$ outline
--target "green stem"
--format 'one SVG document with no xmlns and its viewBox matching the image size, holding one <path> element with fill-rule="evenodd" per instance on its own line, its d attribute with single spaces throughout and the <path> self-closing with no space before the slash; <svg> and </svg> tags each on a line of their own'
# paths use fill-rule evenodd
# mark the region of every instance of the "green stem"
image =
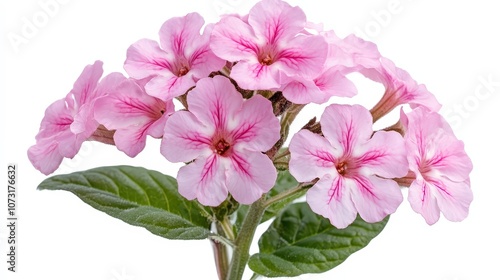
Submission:
<svg viewBox="0 0 500 280">
<path fill-rule="evenodd" d="M 310 182 L 301 183 L 296 186 L 296 187 L 289 189 L 274 196 L 265 201 L 263 205 L 265 209 L 273 204 L 285 199 L 312 186 L 317 180 Z"/>
<path fill-rule="evenodd" d="M 250 207 L 246 217 L 245 218 L 235 242 L 235 247 L 233 255 L 227 276 L 226 280 L 241 280 L 249 258 L 249 251 L 256 229 L 259 224 L 265 210 L 264 203 L 264 198 L 260 198 L 260 199 L 253 203 Z"/>
</svg>

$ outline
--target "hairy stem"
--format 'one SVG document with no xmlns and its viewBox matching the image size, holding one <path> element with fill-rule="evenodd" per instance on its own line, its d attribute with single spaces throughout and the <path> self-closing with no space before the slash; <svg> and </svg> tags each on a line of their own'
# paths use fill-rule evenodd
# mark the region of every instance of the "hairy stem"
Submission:
<svg viewBox="0 0 500 280">
<path fill-rule="evenodd" d="M 244 220 L 239 233 L 235 241 L 235 247 L 226 280 L 241 280 L 249 258 L 249 251 L 256 229 L 259 224 L 265 210 L 264 202 L 264 198 L 260 198 L 250 206 L 248 213 Z"/>
</svg>

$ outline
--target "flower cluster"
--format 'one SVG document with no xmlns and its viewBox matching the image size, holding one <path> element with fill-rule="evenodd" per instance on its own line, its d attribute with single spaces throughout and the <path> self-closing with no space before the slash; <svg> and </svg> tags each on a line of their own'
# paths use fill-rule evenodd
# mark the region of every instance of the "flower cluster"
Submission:
<svg viewBox="0 0 500 280">
<path fill-rule="evenodd" d="M 408 73 L 380 54 L 375 44 L 351 35 L 343 38 L 308 21 L 303 11 L 280 0 L 262 0 L 245 15 L 225 15 L 218 23 L 205 25 L 202 17 L 196 13 L 167 20 L 159 30 L 159 42 L 148 39 L 139 40 L 128 48 L 124 68 L 129 77 L 114 72 L 102 78 L 102 61 L 86 67 L 66 97 L 55 102 L 47 108 L 34 146 L 29 149 L 28 156 L 35 167 L 46 175 L 54 172 L 63 159 L 74 157 L 85 140 L 95 140 L 114 145 L 129 156 L 134 157 L 144 149 L 147 135 L 161 140 L 161 154 L 170 162 L 186 162 L 177 175 L 179 194 L 190 200 L 196 199 L 203 205 L 215 207 L 230 198 L 242 204 L 252 204 L 273 188 L 279 169 L 288 169 L 294 177 L 308 187 L 306 200 L 314 212 L 329 219 L 334 226 L 345 229 L 358 215 L 367 222 L 377 222 L 394 213 L 404 199 L 400 187 L 409 187 L 408 200 L 414 210 L 422 215 L 429 224 L 435 223 L 442 213 L 450 221 L 460 221 L 467 216 L 472 197 L 469 175 L 473 165 L 464 150 L 464 146 L 438 112 L 441 106 L 424 85 L 416 82 Z M 351 97 L 357 94 L 356 86 L 347 75 L 356 72 L 383 86 L 386 90 L 379 102 L 371 110 L 359 105 L 327 104 L 319 122 L 312 120 L 304 128 L 288 139 L 290 125 L 302 108 L 311 103 L 322 104 L 329 102 L 332 96 Z M 400 121 L 384 130 L 373 131 L 373 124 L 398 107 L 401 111 Z M 179 100 L 183 108 L 174 108 L 174 99 Z M 283 145 L 289 140 L 289 148 Z"/>
</svg>

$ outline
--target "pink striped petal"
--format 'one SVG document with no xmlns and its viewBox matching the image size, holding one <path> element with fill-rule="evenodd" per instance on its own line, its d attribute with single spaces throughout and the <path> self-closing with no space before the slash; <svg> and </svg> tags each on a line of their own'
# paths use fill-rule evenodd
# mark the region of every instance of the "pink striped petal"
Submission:
<svg viewBox="0 0 500 280">
<path fill-rule="evenodd" d="M 70 93 L 73 97 L 76 102 L 76 106 L 80 106 L 96 98 L 95 94 L 95 90 L 100 79 L 103 73 L 102 61 L 97 61 L 92 65 L 87 65 L 84 69 L 81 74 L 75 82 L 73 88 Z"/>
<path fill-rule="evenodd" d="M 430 225 L 434 224 L 440 219 L 440 210 L 435 196 L 433 195 L 431 190 L 432 186 L 428 184 L 425 180 L 417 179 L 410 185 L 408 195 L 408 200 L 413 210 L 418 213 L 421 214 L 426 221 Z"/>
<path fill-rule="evenodd" d="M 269 66 L 263 65 L 256 60 L 255 62 L 251 61 L 252 62 L 241 61 L 233 67 L 231 73 L 231 77 L 235 79 L 240 87 L 246 89 L 276 89 L 280 87 L 279 69 L 274 65 Z"/>
<path fill-rule="evenodd" d="M 228 127 L 232 117 L 235 116 L 242 106 L 243 100 L 240 93 L 238 92 L 227 78 L 220 76 L 216 76 L 213 78 L 208 78 L 198 81 L 196 88 L 191 91 L 188 96 L 187 99 L 189 106 L 189 111 L 193 113 L 200 122 L 214 131 L 217 129 L 233 128 L 235 127 Z"/>
<path fill-rule="evenodd" d="M 213 154 L 207 157 L 199 157 L 194 162 L 180 168 L 177 176 L 179 193 L 186 198 L 190 200 L 197 198 L 201 204 L 214 207 L 219 205 L 228 197 L 228 191 L 225 182 L 225 164 L 221 158 Z"/>
<path fill-rule="evenodd" d="M 218 56 L 232 62 L 242 60 L 252 60 L 257 62 L 257 56 L 259 52 L 260 45 L 266 43 L 262 40 L 257 39 L 250 25 L 235 17 L 230 16 L 222 18 L 214 27 L 210 39 L 210 46 L 213 52 Z"/>
<path fill-rule="evenodd" d="M 346 105 L 332 104 L 326 108 L 320 120 L 322 132 L 336 150 L 343 151 L 343 154 L 348 155 L 354 152 L 353 148 L 360 144 L 365 142 L 370 138 L 373 131 L 372 128 L 372 118 L 368 110 L 359 105 Z"/>
<path fill-rule="evenodd" d="M 38 144 L 31 146 L 28 150 L 28 157 L 33 166 L 43 174 L 48 175 L 54 172 L 59 166 L 63 160 L 63 156 L 59 153 L 58 148 L 58 143 L 52 139 L 44 139 L 36 142 Z"/>
<path fill-rule="evenodd" d="M 352 187 L 352 196 L 351 198 L 356 208 L 362 219 L 369 223 L 373 223 L 381 221 L 387 216 L 395 212 L 404 199 L 398 185 L 395 181 L 378 177 L 378 176 L 373 175 L 368 177 L 361 176 L 357 176 L 345 180 L 356 187 Z"/>
<path fill-rule="evenodd" d="M 376 174 L 382 177 L 389 178 L 397 178 L 405 176 L 408 172 L 408 162 L 405 151 L 405 145 L 404 140 L 399 133 L 392 131 L 388 132 L 384 131 L 377 131 L 370 140 L 359 147 L 358 152 L 360 155 L 357 160 L 363 169 L 369 169 L 372 174 Z"/>
<path fill-rule="evenodd" d="M 325 65 L 326 58 L 328 53 L 328 46 L 324 38 L 320 36 L 298 36 L 287 42 L 286 47 L 279 51 L 277 55 L 276 62 L 271 65 L 271 66 L 280 68 L 287 76 L 299 75 L 303 77 L 313 79 L 319 76 Z"/>
<path fill-rule="evenodd" d="M 235 117 L 236 128 L 230 132 L 234 140 L 239 144 L 244 143 L 245 147 L 259 151 L 268 151 L 279 139 L 280 124 L 278 119 L 273 114 L 271 102 L 260 95 L 256 95 L 243 103 L 241 110 Z"/>
<path fill-rule="evenodd" d="M 255 31 L 258 37 L 263 38 L 272 45 L 283 40 L 287 40 L 292 38 L 302 31 L 306 23 L 306 16 L 302 10 L 298 7 L 292 7 L 286 2 L 279 0 L 264 0 L 257 3 L 249 12 L 248 21 Z"/>
<path fill-rule="evenodd" d="M 339 152 L 334 150 L 330 143 L 325 138 L 306 130 L 301 130 L 292 137 L 289 148 L 291 153 L 291 157 L 289 165 L 291 174 L 300 182 L 305 182 L 310 181 L 316 178 L 321 178 L 327 174 L 336 174 L 335 167 L 336 157 L 339 157 Z"/>
<path fill-rule="evenodd" d="M 161 152 L 170 162 L 187 162 L 193 160 L 201 154 L 207 154 L 212 153 L 210 146 L 212 144 L 211 135 L 211 131 L 205 126 L 199 122 L 191 112 L 183 111 L 178 111 L 167 120 L 165 127 L 165 132 L 162 141 L 161 148 Z"/>
<path fill-rule="evenodd" d="M 468 215 L 469 211 L 469 207 L 473 199 L 473 195 L 469 181 L 457 182 L 449 180 L 445 177 L 443 177 L 439 180 L 436 180 L 428 182 L 434 187 L 434 194 L 440 209 L 443 214 L 449 221 L 456 222 L 464 220 Z"/>
<path fill-rule="evenodd" d="M 177 76 L 170 73 L 161 76 L 157 76 L 153 78 L 146 84 L 145 89 L 148 94 L 162 100 L 167 101 L 186 93 L 188 89 L 195 86 L 195 82 L 192 76 L 193 73 L 189 73 L 183 76 Z"/>
<path fill-rule="evenodd" d="M 273 164 L 264 153 L 252 151 L 245 150 L 241 151 L 235 151 L 230 159 L 231 163 L 227 171 L 227 187 L 235 200 L 243 204 L 251 204 L 260 198 L 263 194 L 268 192 L 273 187 L 277 177 L 277 173 Z"/>
<path fill-rule="evenodd" d="M 190 13 L 182 17 L 175 17 L 168 20 L 162 25 L 159 32 L 160 44 L 162 49 L 168 53 L 176 56 L 177 57 L 188 57 L 204 42 L 200 38 L 200 30 L 203 26 L 205 20 L 197 13 Z"/>
<path fill-rule="evenodd" d="M 157 42 L 149 39 L 141 39 L 129 47 L 127 51 L 127 57 L 124 65 L 124 69 L 132 78 L 139 79 L 145 78 L 152 75 L 171 75 L 173 68 L 172 62 L 174 58 L 173 54 L 168 54 L 160 48 Z"/>
<path fill-rule="evenodd" d="M 324 217 L 329 219 L 331 224 L 340 229 L 345 228 L 355 220 L 357 213 L 353 202 L 351 199 L 351 190 L 352 186 L 348 185 L 343 177 L 327 175 L 322 178 L 310 189 L 306 192 L 306 200 L 313 212 L 321 215 Z"/>
</svg>

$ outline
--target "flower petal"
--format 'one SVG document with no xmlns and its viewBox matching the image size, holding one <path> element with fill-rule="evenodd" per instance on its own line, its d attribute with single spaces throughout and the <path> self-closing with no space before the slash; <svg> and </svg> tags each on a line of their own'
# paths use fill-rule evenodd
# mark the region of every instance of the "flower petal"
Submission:
<svg viewBox="0 0 500 280">
<path fill-rule="evenodd" d="M 256 95 L 244 102 L 240 112 L 235 117 L 235 129 L 231 131 L 233 139 L 238 143 L 244 142 L 245 147 L 257 151 L 267 151 L 280 139 L 280 124 L 278 119 L 274 116 L 271 102 L 260 95 Z"/>
<path fill-rule="evenodd" d="M 351 188 L 341 176 L 337 176 L 325 175 L 310 189 L 306 192 L 306 200 L 313 212 L 321 215 L 324 217 L 329 219 L 331 224 L 340 229 L 345 228 L 355 220 L 357 212 L 351 199 Z"/>
<path fill-rule="evenodd" d="M 332 104 L 326 108 L 320 120 L 322 132 L 336 150 L 343 151 L 343 155 L 349 155 L 354 152 L 353 149 L 360 144 L 370 139 L 372 132 L 372 117 L 367 109 L 359 105 L 346 105 Z"/>
<path fill-rule="evenodd" d="M 200 122 L 214 131 L 217 129 L 224 129 L 228 128 L 233 119 L 242 106 L 243 100 L 240 93 L 237 92 L 235 88 L 227 78 L 220 76 L 216 76 L 213 78 L 205 78 L 198 81 L 196 87 L 188 94 L 187 99 L 189 111 L 193 113 Z M 234 124 L 230 127 L 230 128 L 234 128 Z"/>
<path fill-rule="evenodd" d="M 352 200 L 358 212 L 363 220 L 370 223 L 378 222 L 382 220 L 387 216 L 395 212 L 403 200 L 403 197 L 398 185 L 395 181 L 388 179 L 384 179 L 374 175 L 369 177 L 357 176 L 345 180 L 356 185 L 352 189 Z"/>
<path fill-rule="evenodd" d="M 213 52 L 219 57 L 232 62 L 243 60 L 243 61 L 252 60 L 257 62 L 257 55 L 260 49 L 259 45 L 265 43 L 262 41 L 260 42 L 255 36 L 251 27 L 240 19 L 232 16 L 223 17 L 214 27 L 210 39 L 210 46 Z"/>
<path fill-rule="evenodd" d="M 311 102 L 318 104 L 328 101 L 328 97 L 324 94 L 312 80 L 299 77 L 294 77 L 292 81 L 286 84 L 282 90 L 283 96 L 288 100 L 296 104 L 307 104 Z"/>
<path fill-rule="evenodd" d="M 435 223 L 439 220 L 440 215 L 440 211 L 436 199 L 432 194 L 431 190 L 432 186 L 425 181 L 421 179 L 417 179 L 410 185 L 408 195 L 408 200 L 413 210 L 418 213 L 422 215 L 428 224 L 431 225 Z"/>
<path fill-rule="evenodd" d="M 44 138 L 49 138 L 54 135 L 69 129 L 74 119 L 73 118 L 74 108 L 69 107 L 69 104 L 67 104 L 65 99 L 61 99 L 56 101 L 49 105 L 45 111 L 45 114 L 41 122 L 40 130 L 36 137 L 37 141 Z"/>
<path fill-rule="evenodd" d="M 396 178 L 405 176 L 408 172 L 408 163 L 404 140 L 399 133 L 392 131 L 377 131 L 369 141 L 357 148 L 357 153 L 361 153 L 361 156 L 357 158 L 358 164 L 360 164 L 364 170 L 368 170 L 369 174 L 373 174 L 387 178 Z"/>
<path fill-rule="evenodd" d="M 78 107 L 96 98 L 95 94 L 95 90 L 99 80 L 103 74 L 102 61 L 97 61 L 92 65 L 87 65 L 84 69 L 81 74 L 75 82 L 73 88 L 70 93 L 73 97 L 76 102 L 76 106 Z"/>
<path fill-rule="evenodd" d="M 203 17 L 195 12 L 182 17 L 175 17 L 168 20 L 161 26 L 159 33 L 161 48 L 167 52 L 167 53 L 182 57 L 189 57 L 200 45 L 206 43 L 199 39 L 201 39 L 200 31 L 204 23 Z"/>
<path fill-rule="evenodd" d="M 194 162 L 180 168 L 177 176 L 179 193 L 186 198 L 190 200 L 197 198 L 201 204 L 214 207 L 219 205 L 228 197 L 228 191 L 225 184 L 225 165 L 221 158 L 214 154 L 207 157 L 199 157 Z"/>
<path fill-rule="evenodd" d="M 193 73 L 189 73 L 180 77 L 175 75 L 171 74 L 159 76 L 154 77 L 146 84 L 145 89 L 148 94 L 155 97 L 165 101 L 168 101 L 185 93 L 192 87 L 195 86 L 195 82 L 192 77 Z"/>
<path fill-rule="evenodd" d="M 146 94 L 143 89 L 132 80 L 127 80 L 119 85 L 115 90 L 108 95 L 95 101 L 94 115 L 97 121 L 108 129 L 120 129 L 135 126 L 139 126 L 158 120 L 162 115 L 161 110 L 165 111 L 165 102 Z"/>
<path fill-rule="evenodd" d="M 263 194 L 268 192 L 273 187 L 277 177 L 277 172 L 271 160 L 265 155 L 260 152 L 248 151 L 235 151 L 230 158 L 231 162 L 227 172 L 227 188 L 236 201 L 243 204 L 251 204 L 260 198 Z"/>
<path fill-rule="evenodd" d="M 145 148 L 147 135 L 147 131 L 151 124 L 152 123 L 147 123 L 140 126 L 132 126 L 120 129 L 115 131 L 113 138 L 117 149 L 123 152 L 130 157 L 135 157 Z"/>
<path fill-rule="evenodd" d="M 432 193 L 435 197 L 440 210 L 446 218 L 450 221 L 456 222 L 464 220 L 468 215 L 470 205 L 473 199 L 473 194 L 468 181 L 462 182 L 454 182 L 443 177 L 439 180 L 426 180 L 435 188 Z"/>
<path fill-rule="evenodd" d="M 329 174 L 336 175 L 335 162 L 338 155 L 338 151 L 335 151 L 329 142 L 325 138 L 306 130 L 301 130 L 292 137 L 289 147 L 291 154 L 289 165 L 291 174 L 300 182 L 305 182 L 310 181 L 316 178 L 322 178 L 324 175 Z"/>
<path fill-rule="evenodd" d="M 280 87 L 279 76 L 279 70 L 277 64 L 274 64 L 269 66 L 260 64 L 259 62 L 255 61 L 245 62 L 247 61 L 241 61 L 234 65 L 231 72 L 231 77 L 236 80 L 239 86 L 244 89 L 254 89 L 258 90 L 261 89 L 267 90 L 272 89 L 276 89 Z"/>
<path fill-rule="evenodd" d="M 58 146 L 57 142 L 50 139 L 45 139 L 36 142 L 38 144 L 31 146 L 28 150 L 28 157 L 33 166 L 38 170 L 44 174 L 48 175 L 54 172 L 60 165 L 64 157 L 58 152 Z"/>
<path fill-rule="evenodd" d="M 353 82 L 350 80 L 336 68 L 332 67 L 322 73 L 321 75 L 314 79 L 316 86 L 321 90 L 327 101 L 331 96 L 348 97 L 354 97 L 357 93 L 357 89 Z"/>
<path fill-rule="evenodd" d="M 323 70 L 328 52 L 328 46 L 324 38 L 320 36 L 299 36 L 292 39 L 286 43 L 286 47 L 279 51 L 277 55 L 276 62 L 271 65 L 278 67 L 286 74 L 290 76 L 297 75 L 307 78 L 316 78 L 321 72 Z"/>
<path fill-rule="evenodd" d="M 171 75 L 173 69 L 172 62 L 174 58 L 172 54 L 168 54 L 160 48 L 157 42 L 149 39 L 141 39 L 129 47 L 127 51 L 127 57 L 123 67 L 130 76 L 136 79 L 141 79 L 153 75 Z"/>
<path fill-rule="evenodd" d="M 213 152 L 210 150 L 211 140 L 211 131 L 197 120 L 195 116 L 191 112 L 183 111 L 178 111 L 169 117 L 165 126 L 165 131 L 161 145 L 161 153 L 168 160 L 172 162 L 187 162 L 192 160 L 203 154 L 209 154 Z"/>
<path fill-rule="evenodd" d="M 305 27 L 306 21 L 306 16 L 302 10 L 298 7 L 292 7 L 286 2 L 279 0 L 264 0 L 257 3 L 249 12 L 248 21 L 255 31 L 258 37 L 265 38 L 266 42 L 270 44 L 274 44 L 280 41 L 290 39 L 297 35 Z"/>
</svg>

